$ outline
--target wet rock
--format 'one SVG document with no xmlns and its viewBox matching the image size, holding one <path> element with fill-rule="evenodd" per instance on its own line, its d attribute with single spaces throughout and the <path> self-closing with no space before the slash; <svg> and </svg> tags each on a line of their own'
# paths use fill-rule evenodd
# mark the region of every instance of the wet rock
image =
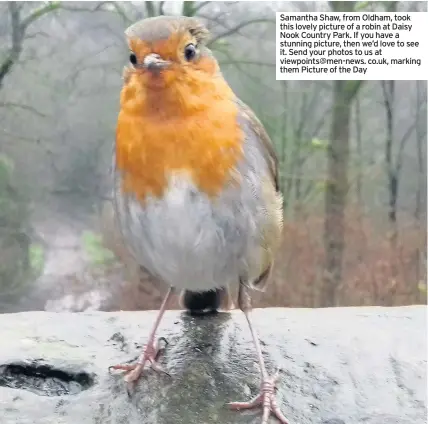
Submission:
<svg viewBox="0 0 428 424">
<path fill-rule="evenodd" d="M 242 313 L 236 311 L 206 318 L 190 317 L 179 311 L 167 312 L 159 333 L 169 341 L 160 363 L 172 376 L 160 375 L 149 370 L 139 382 L 131 399 L 127 396 L 120 373 L 109 374 L 108 365 L 130 361 L 137 357 L 154 321 L 156 312 L 108 312 L 62 313 L 32 312 L 0 315 L 0 423 L 5 424 L 203 424 L 261 424 L 261 411 L 239 412 L 229 411 L 225 405 L 228 401 L 248 399 L 256 394 L 260 383 L 258 368 L 250 334 Z M 426 307 L 415 306 L 399 308 L 343 308 L 319 310 L 274 308 L 254 311 L 254 320 L 260 335 L 268 369 L 271 373 L 279 366 L 283 369 L 277 395 L 278 402 L 291 424 L 422 424 L 426 422 Z"/>
</svg>

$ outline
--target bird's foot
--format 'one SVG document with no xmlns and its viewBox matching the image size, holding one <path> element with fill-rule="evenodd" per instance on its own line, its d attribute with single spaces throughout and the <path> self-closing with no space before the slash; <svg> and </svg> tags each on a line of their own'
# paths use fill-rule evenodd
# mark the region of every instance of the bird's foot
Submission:
<svg viewBox="0 0 428 424">
<path fill-rule="evenodd" d="M 169 373 L 162 368 L 158 363 L 159 356 L 166 347 L 161 345 L 161 341 L 168 345 L 167 339 L 161 337 L 154 343 L 149 343 L 144 347 L 142 352 L 137 361 L 133 364 L 121 364 L 110 366 L 108 370 L 121 370 L 126 371 L 124 379 L 128 387 L 128 394 L 131 394 L 134 385 L 140 378 L 145 365 L 148 361 L 150 363 L 151 367 L 154 371 L 167 374 L 169 377 Z"/>
<path fill-rule="evenodd" d="M 271 412 L 278 419 L 281 424 L 289 424 L 289 421 L 285 417 L 278 406 L 275 395 L 276 387 L 276 383 L 279 377 L 279 369 L 272 377 L 268 377 L 262 382 L 259 395 L 247 402 L 232 402 L 228 404 L 231 409 L 236 410 L 250 409 L 261 406 L 263 410 L 262 420 L 261 424 L 267 424 Z"/>
</svg>

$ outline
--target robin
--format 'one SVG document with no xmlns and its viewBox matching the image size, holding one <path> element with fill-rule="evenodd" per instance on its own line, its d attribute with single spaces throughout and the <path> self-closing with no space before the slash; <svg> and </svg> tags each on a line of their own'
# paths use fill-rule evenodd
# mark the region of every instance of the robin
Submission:
<svg viewBox="0 0 428 424">
<path fill-rule="evenodd" d="M 249 402 L 231 402 L 230 407 L 237 410 L 261 406 L 263 410 L 262 424 L 266 424 L 271 412 L 283 423 L 287 423 L 275 400 L 277 373 L 271 377 L 267 373 L 258 338 L 250 317 L 251 303 L 249 289 L 265 289 L 272 269 L 274 256 L 280 242 L 283 216 L 282 196 L 279 190 L 277 158 L 270 139 L 262 125 L 250 108 L 238 99 L 223 77 L 216 60 L 206 45 L 209 33 L 205 26 L 195 18 L 162 16 L 142 20 L 129 27 L 125 33 L 130 50 L 129 63 L 124 72 L 116 134 L 114 165 L 115 214 L 123 237 L 139 264 L 170 287 L 163 301 L 147 343 L 137 362 L 132 365 L 116 365 L 110 368 L 128 371 L 124 379 L 133 386 L 148 362 L 156 372 L 164 370 L 157 363 L 160 347 L 155 335 L 172 293 L 180 289 L 182 306 L 192 313 L 208 313 L 216 310 L 227 301 L 231 289 L 237 288 L 239 306 L 245 315 L 253 338 L 261 372 L 261 386 L 259 395 Z"/>
</svg>

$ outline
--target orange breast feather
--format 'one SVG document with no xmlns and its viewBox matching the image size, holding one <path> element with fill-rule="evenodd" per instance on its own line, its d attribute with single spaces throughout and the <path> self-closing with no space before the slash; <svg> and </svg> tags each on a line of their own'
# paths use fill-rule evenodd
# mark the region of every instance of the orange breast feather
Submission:
<svg viewBox="0 0 428 424">
<path fill-rule="evenodd" d="M 243 133 L 237 121 L 238 108 L 233 99 L 233 93 L 221 77 L 216 81 L 209 80 L 193 81 L 192 84 L 176 82 L 171 86 L 161 90 L 144 90 L 138 75 L 133 74 L 124 86 L 121 95 L 121 109 L 119 115 L 116 136 L 116 166 L 122 175 L 122 192 L 135 195 L 142 203 L 150 195 L 161 198 L 167 186 L 167 180 L 172 171 L 186 171 L 196 186 L 210 196 L 215 196 L 233 176 L 231 172 L 242 154 Z M 189 92 L 189 87 L 195 89 Z"/>
</svg>

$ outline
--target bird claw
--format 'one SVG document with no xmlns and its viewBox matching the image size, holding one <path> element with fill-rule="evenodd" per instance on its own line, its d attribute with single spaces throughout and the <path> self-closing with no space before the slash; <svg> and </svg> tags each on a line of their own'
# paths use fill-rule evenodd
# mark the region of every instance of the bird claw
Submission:
<svg viewBox="0 0 428 424">
<path fill-rule="evenodd" d="M 135 392 L 135 386 L 136 386 L 135 382 L 126 382 L 126 391 L 129 399 L 133 399 L 132 398 Z"/>
<path fill-rule="evenodd" d="M 108 371 L 115 370 L 121 370 L 125 371 L 125 375 L 124 379 L 127 384 L 127 393 L 130 398 L 134 392 L 135 384 L 141 376 L 143 370 L 146 363 L 150 361 L 151 368 L 156 372 L 163 373 L 169 376 L 171 375 L 161 367 L 157 362 L 160 355 L 165 348 L 165 346 L 161 346 L 160 342 L 163 341 L 167 346 L 168 342 L 163 336 L 157 340 L 155 344 L 148 344 L 144 347 L 143 351 L 136 362 L 133 364 L 121 364 L 110 366 Z"/>
<path fill-rule="evenodd" d="M 267 424 L 270 414 L 272 414 L 278 419 L 281 424 L 289 424 L 289 422 L 281 411 L 277 403 L 275 394 L 276 390 L 276 383 L 279 378 L 280 369 L 278 369 L 276 373 L 271 377 L 266 378 L 261 384 L 260 393 L 253 399 L 247 402 L 234 402 L 228 403 L 229 407 L 234 410 L 240 410 L 251 409 L 260 406 L 263 408 L 262 424 Z"/>
<path fill-rule="evenodd" d="M 151 367 L 155 372 L 162 373 L 168 376 L 169 377 L 171 377 L 171 375 L 161 366 L 155 361 L 150 361 L 151 363 Z"/>
</svg>

